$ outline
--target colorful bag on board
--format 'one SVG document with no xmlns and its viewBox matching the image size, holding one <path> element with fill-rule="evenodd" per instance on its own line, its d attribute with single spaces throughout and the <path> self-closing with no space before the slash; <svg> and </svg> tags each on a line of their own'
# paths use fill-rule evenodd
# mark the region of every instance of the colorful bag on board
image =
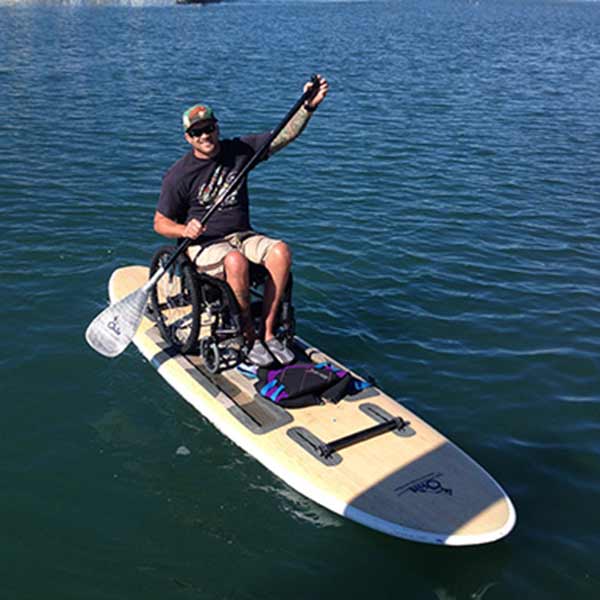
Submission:
<svg viewBox="0 0 600 600">
<path fill-rule="evenodd" d="M 323 400 L 336 403 L 340 401 L 343 397 L 370 386 L 370 384 L 352 377 L 350 373 L 327 362 L 317 364 L 311 363 L 297 363 L 277 369 L 259 368 L 257 374 L 259 381 L 254 385 L 260 395 L 286 408 L 293 408 L 321 404 Z"/>
</svg>

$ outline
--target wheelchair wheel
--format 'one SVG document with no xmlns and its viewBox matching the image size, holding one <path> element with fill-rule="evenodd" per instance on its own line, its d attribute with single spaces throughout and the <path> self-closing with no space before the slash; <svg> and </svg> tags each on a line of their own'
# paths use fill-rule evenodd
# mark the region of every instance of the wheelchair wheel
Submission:
<svg viewBox="0 0 600 600">
<path fill-rule="evenodd" d="M 184 257 L 180 257 L 161 278 L 151 292 L 151 303 L 153 311 L 156 316 L 159 329 L 164 339 L 182 353 L 188 352 L 197 344 L 200 325 L 200 309 L 194 269 L 190 262 Z M 154 256 L 150 268 L 151 275 L 166 263 L 172 255 L 175 249 L 170 246 L 159 248 Z"/>
<path fill-rule="evenodd" d="M 200 354 L 208 371 L 211 373 L 215 374 L 219 371 L 220 363 L 220 353 L 219 348 L 215 340 L 211 337 L 205 337 L 200 340 Z"/>
</svg>

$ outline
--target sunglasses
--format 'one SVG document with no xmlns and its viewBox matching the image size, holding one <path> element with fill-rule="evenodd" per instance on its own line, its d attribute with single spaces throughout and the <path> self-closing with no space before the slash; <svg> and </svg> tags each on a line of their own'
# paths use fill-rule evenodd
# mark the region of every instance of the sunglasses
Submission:
<svg viewBox="0 0 600 600">
<path fill-rule="evenodd" d="M 216 125 L 217 124 L 213 123 L 207 126 L 195 128 L 189 130 L 188 133 L 191 137 L 195 137 L 195 138 L 199 137 L 203 134 L 209 134 L 213 133 L 216 129 Z"/>
</svg>

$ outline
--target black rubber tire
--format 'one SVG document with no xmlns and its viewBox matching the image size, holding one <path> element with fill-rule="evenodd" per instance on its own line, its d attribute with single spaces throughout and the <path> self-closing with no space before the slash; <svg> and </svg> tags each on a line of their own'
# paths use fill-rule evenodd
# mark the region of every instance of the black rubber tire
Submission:
<svg viewBox="0 0 600 600">
<path fill-rule="evenodd" d="M 153 288 L 151 292 L 151 304 L 160 331 L 165 341 L 182 353 L 188 353 L 197 345 L 200 326 L 200 304 L 193 265 L 184 257 L 180 256 Z M 173 246 L 164 246 L 157 251 L 152 260 L 150 270 L 151 276 L 170 258 L 175 250 Z M 172 318 L 174 312 L 177 318 Z"/>
<path fill-rule="evenodd" d="M 215 374 L 219 372 L 220 364 L 220 353 L 218 345 L 212 337 L 205 337 L 200 340 L 200 353 L 206 367 L 210 373 Z"/>
</svg>

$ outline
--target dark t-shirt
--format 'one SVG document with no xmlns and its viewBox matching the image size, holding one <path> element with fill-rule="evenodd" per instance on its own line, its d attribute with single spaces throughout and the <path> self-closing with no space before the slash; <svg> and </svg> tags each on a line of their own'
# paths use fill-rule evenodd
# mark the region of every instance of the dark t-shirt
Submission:
<svg viewBox="0 0 600 600">
<path fill-rule="evenodd" d="M 219 197 L 220 193 L 232 182 L 244 166 L 269 137 L 268 133 L 220 141 L 221 147 L 218 155 L 210 159 L 197 159 L 191 150 L 173 165 L 164 176 L 157 209 L 164 216 L 178 223 L 186 223 L 194 218 L 200 220 Z M 250 225 L 247 181 L 244 180 L 235 192 L 229 195 L 208 220 L 205 233 L 194 242 L 202 244 L 235 232 L 250 230 Z"/>
</svg>

